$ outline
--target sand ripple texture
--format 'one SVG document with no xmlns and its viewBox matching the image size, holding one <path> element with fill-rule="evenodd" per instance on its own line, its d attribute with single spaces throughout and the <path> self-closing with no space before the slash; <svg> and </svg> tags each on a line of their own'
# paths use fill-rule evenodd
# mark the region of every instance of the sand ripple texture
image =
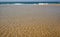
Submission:
<svg viewBox="0 0 60 37">
<path fill-rule="evenodd" d="M 0 6 L 0 37 L 60 37 L 60 6 Z M 23 9 L 21 10 L 21 9 Z M 22 10 L 24 10 L 22 11 Z M 14 10 L 15 9 L 15 10 Z M 35 10 L 34 10 L 35 9 Z M 15 13 L 14 12 L 15 12 Z"/>
<path fill-rule="evenodd" d="M 35 19 L 27 21 L 27 19 L 23 18 L 26 20 L 21 20 L 16 18 L 14 19 L 10 18 L 8 19 L 3 19 L 5 20 L 1 19 L 0 22 L 0 37 L 60 37 L 60 24 L 54 23 L 41 22 L 41 21 L 37 19 L 38 20 L 33 20 Z M 32 22 L 31 23 L 31 21 L 32 21 Z"/>
</svg>

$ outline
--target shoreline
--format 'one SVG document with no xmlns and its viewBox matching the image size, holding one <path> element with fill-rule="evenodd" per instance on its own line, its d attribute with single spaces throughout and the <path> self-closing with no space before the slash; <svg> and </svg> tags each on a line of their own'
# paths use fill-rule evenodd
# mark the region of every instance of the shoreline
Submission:
<svg viewBox="0 0 60 37">
<path fill-rule="evenodd" d="M 47 3 L 43 4 L 45 3 L 37 4 L 20 4 L 16 3 L 18 4 L 0 4 L 0 6 L 18 6 L 23 5 L 30 6 L 34 5 L 33 6 L 39 5 L 38 6 L 40 5 L 41 6 L 60 6 L 60 4 L 49 4 Z"/>
</svg>

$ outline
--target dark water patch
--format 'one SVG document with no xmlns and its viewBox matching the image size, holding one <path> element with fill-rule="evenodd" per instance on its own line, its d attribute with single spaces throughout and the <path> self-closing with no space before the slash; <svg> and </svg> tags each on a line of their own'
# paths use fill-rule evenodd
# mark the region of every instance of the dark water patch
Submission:
<svg viewBox="0 0 60 37">
<path fill-rule="evenodd" d="M 0 2 L 0 4 L 17 4 L 15 3 L 24 4 L 36 4 L 43 3 L 54 4 L 60 4 L 60 2 Z"/>
</svg>

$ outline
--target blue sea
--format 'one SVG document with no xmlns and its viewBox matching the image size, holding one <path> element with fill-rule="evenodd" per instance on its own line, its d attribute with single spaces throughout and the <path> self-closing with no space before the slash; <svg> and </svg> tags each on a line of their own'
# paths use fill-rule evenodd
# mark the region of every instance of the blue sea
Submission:
<svg viewBox="0 0 60 37">
<path fill-rule="evenodd" d="M 26 4 L 24 5 L 28 4 L 31 5 L 29 4 L 38 5 L 36 4 L 40 5 L 49 4 L 60 4 L 60 2 L 0 2 L 0 5 L 3 5 L 1 4 L 6 5 L 22 5 Z"/>
</svg>

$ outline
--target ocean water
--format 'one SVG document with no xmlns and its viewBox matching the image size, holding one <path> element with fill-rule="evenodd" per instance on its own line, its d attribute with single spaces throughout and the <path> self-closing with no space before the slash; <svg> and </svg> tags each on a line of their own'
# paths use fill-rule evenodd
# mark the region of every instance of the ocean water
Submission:
<svg viewBox="0 0 60 37">
<path fill-rule="evenodd" d="M 0 5 L 42 5 L 53 4 L 60 4 L 60 2 L 0 2 Z"/>
</svg>

